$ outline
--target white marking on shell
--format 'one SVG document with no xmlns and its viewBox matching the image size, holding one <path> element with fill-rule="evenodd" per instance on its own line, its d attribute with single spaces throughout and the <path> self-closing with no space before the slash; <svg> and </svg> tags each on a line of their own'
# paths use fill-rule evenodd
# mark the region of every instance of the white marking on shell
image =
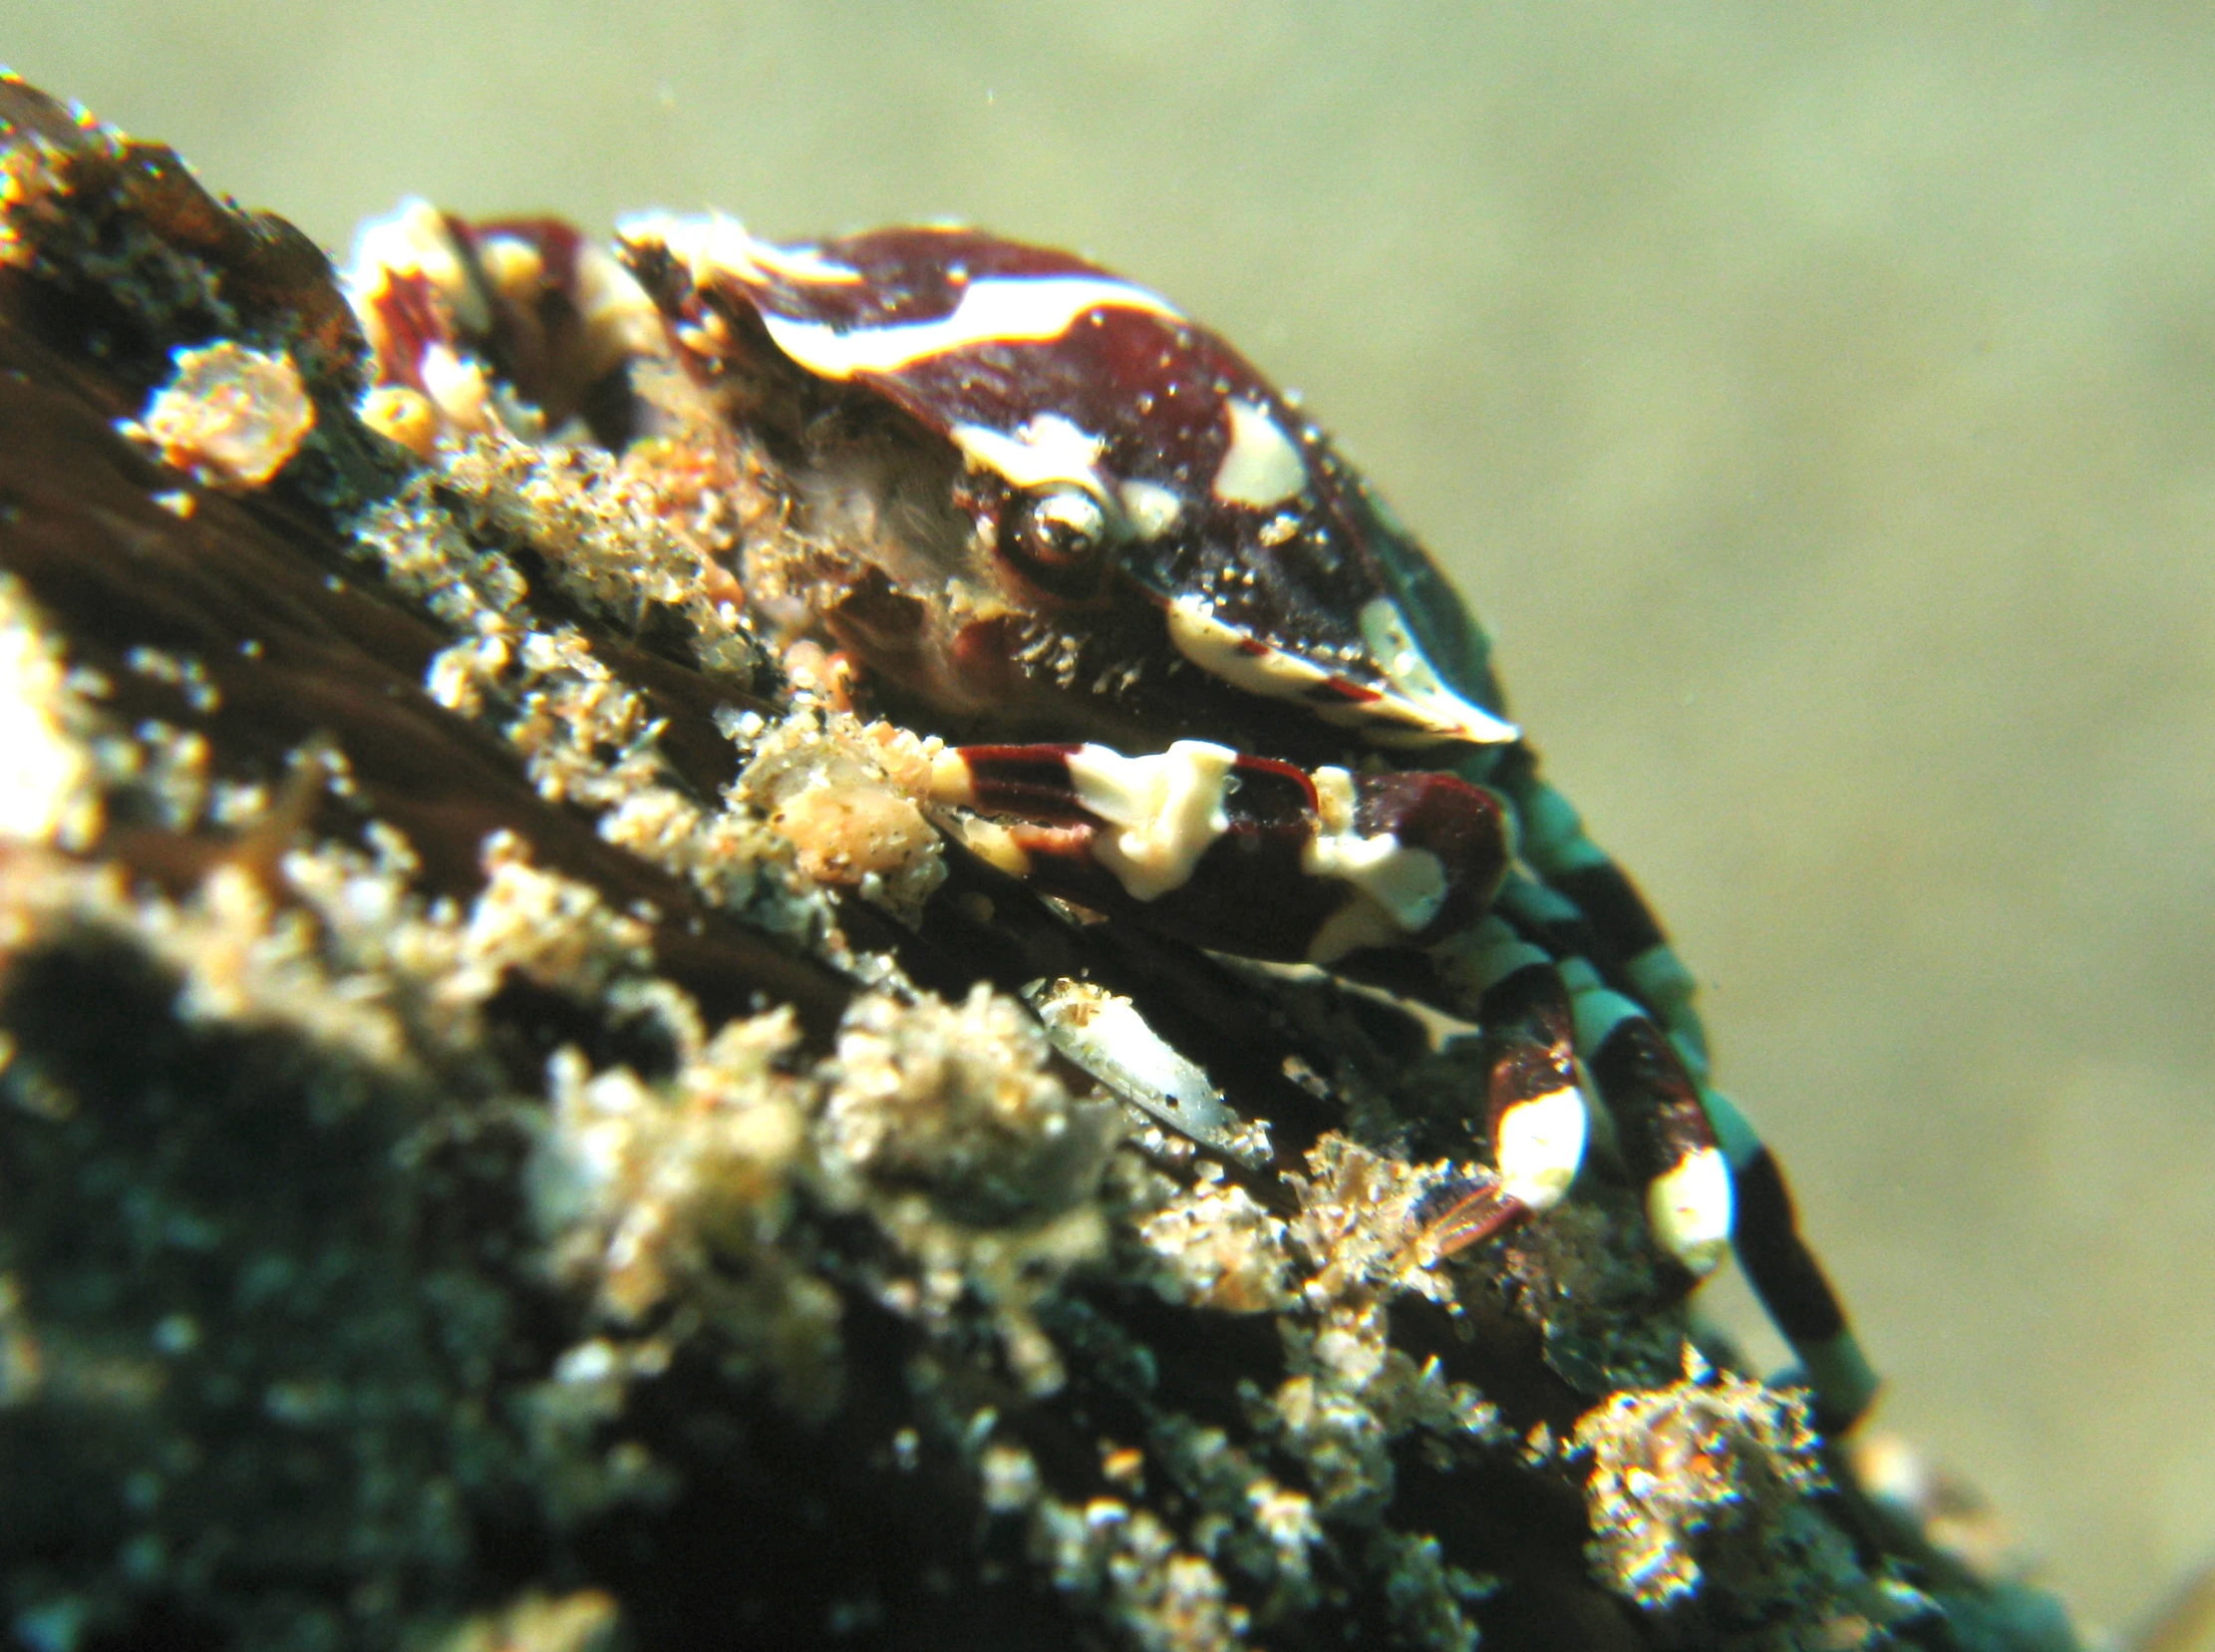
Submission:
<svg viewBox="0 0 2215 1652">
<path fill-rule="evenodd" d="M 752 241 L 752 256 L 759 266 L 793 282 L 814 285 L 853 285 L 862 283 L 866 278 L 863 272 L 829 259 L 817 247 L 805 244 L 783 246 L 756 239 Z"/>
<path fill-rule="evenodd" d="M 1134 480 L 1123 482 L 1118 491 L 1119 501 L 1133 534 L 1140 540 L 1153 540 L 1173 528 L 1183 512 L 1183 499 L 1175 491 L 1157 484 Z"/>
<path fill-rule="evenodd" d="M 592 339 L 603 342 L 602 353 L 610 366 L 624 355 L 668 355 L 668 345 L 659 309 L 627 269 L 600 245 L 590 243 L 581 250 L 576 265 L 574 301 Z"/>
<path fill-rule="evenodd" d="M 460 244 L 449 229 L 444 214 L 421 197 L 409 197 L 393 214 L 364 223 L 356 234 L 351 266 L 346 275 L 346 290 L 371 342 L 382 354 L 389 346 L 373 301 L 388 289 L 394 276 L 420 276 L 426 279 L 449 309 L 461 330 L 475 333 L 489 327 L 489 314 L 475 283 L 470 279 Z"/>
<path fill-rule="evenodd" d="M 975 806 L 975 793 L 967 759 L 958 747 L 943 747 L 932 757 L 929 776 L 929 795 L 934 803 L 946 805 Z"/>
<path fill-rule="evenodd" d="M 1432 920 L 1449 889 L 1443 865 L 1429 850 L 1408 847 L 1393 832 L 1364 837 L 1353 829 L 1356 795 L 1354 777 L 1344 769 L 1326 767 L 1313 772 L 1318 801 L 1319 830 L 1303 850 L 1303 871 L 1349 884 L 1354 893 L 1322 923 L 1309 943 L 1308 961 L 1327 964 L 1361 947 L 1395 945 Z"/>
<path fill-rule="evenodd" d="M 1420 930 L 1435 916 L 1448 894 L 1448 880 L 1442 863 L 1432 851 L 1404 844 L 1394 832 L 1365 837 L 1354 832 L 1332 833 L 1319 831 L 1303 849 L 1302 867 L 1310 875 L 1349 883 L 1380 907 L 1404 933 Z"/>
<path fill-rule="evenodd" d="M 806 245 L 784 247 L 753 237 L 740 221 L 721 212 L 693 215 L 652 212 L 627 215 L 617 221 L 618 240 L 634 244 L 660 244 L 687 266 L 698 284 L 720 271 L 752 284 L 765 275 L 810 285 L 855 285 L 865 280 L 863 273 L 825 258 L 817 247 Z"/>
<path fill-rule="evenodd" d="M 1058 483 L 1072 484 L 1097 496 L 1106 496 L 1097 467 L 1105 443 L 1058 413 L 1035 416 L 1013 435 L 974 424 L 955 425 L 949 434 L 973 466 L 994 471 L 1020 490 Z"/>
<path fill-rule="evenodd" d="M 1548 1209 L 1562 1198 L 1582 1162 L 1587 1131 L 1587 1113 L 1582 1095 L 1570 1086 L 1520 1102 L 1503 1111 L 1496 1126 L 1495 1156 L 1504 1191 L 1534 1213 Z"/>
<path fill-rule="evenodd" d="M 1030 877 L 1033 869 L 1030 855 L 1015 832 L 999 823 L 974 817 L 952 818 L 940 817 L 939 822 L 967 850 L 1008 875 L 1021 879 Z"/>
<path fill-rule="evenodd" d="M 416 365 L 427 396 L 449 424 L 466 431 L 489 431 L 494 423 L 490 388 L 480 364 L 462 356 L 446 343 L 432 343 L 424 349 Z"/>
<path fill-rule="evenodd" d="M 1067 757 L 1071 785 L 1082 807 L 1119 829 L 1101 833 L 1095 840 L 1094 853 L 1135 900 L 1149 901 L 1188 882 L 1201 855 L 1230 826 L 1223 803 L 1237 755 L 1231 749 L 1205 742 L 1180 741 L 1158 756 L 1126 757 L 1101 745 L 1086 745 Z"/>
<path fill-rule="evenodd" d="M 1685 1155 L 1676 1165 L 1650 1181 L 1646 1194 L 1647 1217 L 1658 1242 L 1698 1276 L 1714 1271 L 1728 1248 L 1733 1224 L 1734 1204 L 1730 1173 L 1723 1154 L 1714 1148 L 1698 1148 Z"/>
<path fill-rule="evenodd" d="M 1388 598 L 1378 597 L 1365 604 L 1359 616 L 1362 634 L 1382 674 L 1422 725 L 1480 744 L 1507 743 L 1517 738 L 1515 728 L 1461 696 L 1446 684 L 1418 644 L 1399 606 Z"/>
<path fill-rule="evenodd" d="M 1323 967 L 1331 964 L 1361 948 L 1394 946 L 1404 941 L 1406 933 L 1376 901 L 1356 891 L 1319 925 L 1308 946 L 1306 962 Z"/>
<path fill-rule="evenodd" d="M 1215 617 L 1213 605 L 1203 598 L 1181 597 L 1170 602 L 1167 612 L 1167 627 L 1174 647 L 1197 666 L 1233 686 L 1269 698 L 1308 700 L 1311 693 L 1331 680 L 1334 674 L 1302 658 L 1268 646 L 1258 655 L 1245 646 L 1253 640 L 1246 632 Z"/>
<path fill-rule="evenodd" d="M 1350 770 L 1334 766 L 1323 766 L 1311 772 L 1311 781 L 1317 793 L 1319 819 L 1323 832 L 1332 836 L 1351 833 L 1358 800 L 1356 781 Z"/>
<path fill-rule="evenodd" d="M 1263 697 L 1301 701 L 1325 724 L 1361 729 L 1375 743 L 1394 744 L 1396 732 L 1422 731 L 1418 738 L 1450 737 L 1482 745 L 1512 741 L 1518 731 L 1446 690 L 1442 696 L 1419 701 L 1394 688 L 1382 689 L 1376 700 L 1358 701 L 1331 697 L 1333 683 L 1356 681 L 1299 656 L 1265 644 L 1259 654 L 1249 651 L 1250 634 L 1216 617 L 1213 605 L 1206 598 L 1182 597 L 1170 602 L 1166 624 L 1173 646 L 1195 665 L 1237 688 Z"/>
<path fill-rule="evenodd" d="M 629 357 L 667 354 L 666 337 L 658 309 L 635 279 L 604 249 L 588 242 L 577 249 L 567 295 L 584 325 L 575 366 L 585 380 L 596 378 Z M 508 232 L 483 235 L 477 245 L 477 261 L 487 283 L 509 302 L 526 310 L 535 305 L 546 274 L 543 252 L 528 239 Z"/>
<path fill-rule="evenodd" d="M 893 373 L 925 360 L 982 345 L 1049 342 L 1063 337 L 1084 315 L 1099 309 L 1123 309 L 1182 319 L 1165 301 L 1143 289 L 1106 276 L 1074 275 L 977 278 L 966 287 L 952 313 L 930 320 L 842 330 L 824 324 L 791 320 L 764 311 L 763 320 L 777 346 L 806 369 L 824 378 L 845 379 L 864 372 Z"/>
<path fill-rule="evenodd" d="M 1213 481 L 1211 492 L 1221 500 L 1258 509 L 1271 509 L 1296 496 L 1307 486 L 1307 466 L 1298 448 L 1261 405 L 1236 399 L 1226 404 L 1230 426 L 1230 442 Z"/>
<path fill-rule="evenodd" d="M 543 256 L 534 244 L 517 234 L 495 233 L 479 237 L 476 260 L 486 279 L 495 289 L 512 298 L 520 297 L 544 281 L 545 275 Z"/>
</svg>

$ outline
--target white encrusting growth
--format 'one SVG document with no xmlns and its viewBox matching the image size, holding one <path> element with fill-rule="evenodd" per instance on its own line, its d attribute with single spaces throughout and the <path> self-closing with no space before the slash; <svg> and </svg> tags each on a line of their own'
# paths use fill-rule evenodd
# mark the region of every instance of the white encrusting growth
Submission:
<svg viewBox="0 0 2215 1652">
<path fill-rule="evenodd" d="M 1085 745 L 1066 760 L 1072 787 L 1081 806 L 1118 829 L 1102 832 L 1092 852 L 1135 900 L 1152 900 L 1187 883 L 1204 851 L 1230 827 L 1224 803 L 1237 755 L 1228 748 L 1206 742 L 1178 741 L 1162 754 L 1128 758 L 1101 745 Z"/>
<path fill-rule="evenodd" d="M 1213 495 L 1222 501 L 1268 510 L 1298 495 L 1307 485 L 1307 467 L 1297 447 L 1265 409 L 1252 402 L 1233 400 L 1226 404 L 1230 427 L 1229 443 L 1212 484 Z"/>
<path fill-rule="evenodd" d="M 12 576 L 0 573 L 0 839 L 18 842 L 54 842 L 70 850 L 84 849 L 98 833 L 102 818 L 98 778 L 73 725 L 84 712 L 60 648 L 39 629 L 35 613 Z"/>
<path fill-rule="evenodd" d="M 1722 1152 L 1709 1146 L 1688 1152 L 1673 1167 L 1652 1179 L 1646 1190 L 1647 1220 L 1658 1242 L 1697 1276 L 1713 1272 L 1729 1247 L 1733 1223 L 1734 1201 L 1730 1171 Z"/>
<path fill-rule="evenodd" d="M 1257 1135 L 1226 1103 L 1201 1069 L 1155 1033 L 1130 1001 L 1089 983 L 1062 979 L 1029 983 L 1023 990 L 1057 1050 L 1121 1098 L 1183 1134 L 1252 1162 Z"/>
<path fill-rule="evenodd" d="M 1545 1211 L 1560 1200 L 1575 1177 L 1583 1157 L 1587 1131 L 1587 1113 L 1583 1097 L 1574 1087 L 1567 1087 L 1533 1097 L 1504 1109 L 1495 1130 L 1495 1159 L 1504 1192 L 1534 1213 Z"/>
<path fill-rule="evenodd" d="M 1040 414 L 1012 434 L 976 424 L 956 424 L 949 433 L 972 466 L 993 471 L 1021 490 L 1056 484 L 1074 485 L 1097 496 L 1105 496 L 1098 467 L 1104 441 L 1059 414 Z"/>
</svg>

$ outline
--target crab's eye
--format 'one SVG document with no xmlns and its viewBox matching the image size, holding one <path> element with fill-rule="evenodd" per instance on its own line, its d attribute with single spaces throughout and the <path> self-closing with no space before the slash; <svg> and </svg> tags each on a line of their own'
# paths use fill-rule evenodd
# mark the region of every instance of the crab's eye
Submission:
<svg viewBox="0 0 2215 1652">
<path fill-rule="evenodd" d="M 1091 494 L 1072 486 L 1041 488 L 1020 496 L 1009 505 L 1000 537 L 1001 550 L 1022 574 L 1052 593 L 1074 597 L 1088 594 L 1099 584 L 1110 527 L 1106 508 Z"/>
</svg>

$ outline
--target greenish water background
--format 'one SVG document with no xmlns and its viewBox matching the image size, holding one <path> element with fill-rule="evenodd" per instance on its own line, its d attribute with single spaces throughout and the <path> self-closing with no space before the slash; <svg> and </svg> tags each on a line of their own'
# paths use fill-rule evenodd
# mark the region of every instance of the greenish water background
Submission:
<svg viewBox="0 0 2215 1652">
<path fill-rule="evenodd" d="M 1138 4 L 375 5 L 230 4 L 0 5 L 0 60 L 140 135 L 173 142 L 210 181 L 343 247 L 354 222 L 414 191 L 466 212 L 556 209 L 598 230 L 625 208 L 723 206 L 777 236 L 949 214 L 1090 251 L 1210 320 L 1309 403 L 1426 536 L 1496 630 L 1515 708 L 1600 835 L 1639 875 L 1709 988 L 1725 1079 L 1784 1156 L 1814 1233 L 1892 1386 L 1880 1416 L 1980 1483 L 2089 1622 L 2119 1624 L 2215 1541 L 2215 19 L 2189 5 L 1582 6 Z"/>
</svg>

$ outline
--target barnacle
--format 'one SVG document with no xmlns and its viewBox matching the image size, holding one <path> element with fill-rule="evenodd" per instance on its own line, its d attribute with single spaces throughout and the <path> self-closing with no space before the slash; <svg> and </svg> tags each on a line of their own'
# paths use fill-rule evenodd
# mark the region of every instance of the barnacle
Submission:
<svg viewBox="0 0 2215 1652">
<path fill-rule="evenodd" d="M 174 377 L 152 398 L 133 433 L 152 446 L 165 463 L 208 485 L 244 489 L 261 488 L 290 460 L 316 421 L 298 372 L 287 356 L 265 354 L 224 339 L 203 349 L 176 351 Z"/>
</svg>

